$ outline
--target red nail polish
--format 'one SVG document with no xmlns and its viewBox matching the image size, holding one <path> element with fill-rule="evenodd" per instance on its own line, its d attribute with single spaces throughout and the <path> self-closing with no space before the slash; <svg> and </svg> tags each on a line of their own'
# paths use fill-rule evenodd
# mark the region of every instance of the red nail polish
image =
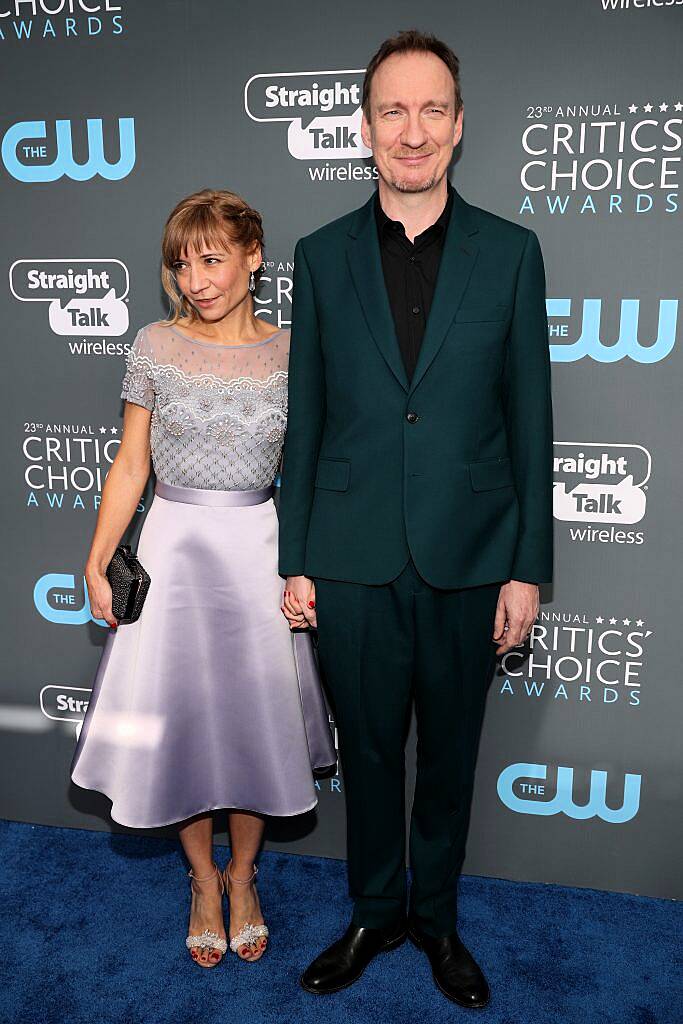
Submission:
<svg viewBox="0 0 683 1024">
<path fill-rule="evenodd" d="M 308 604 L 309 608 L 313 609 L 314 607 L 315 609 L 315 602 L 313 601 L 309 601 Z"/>
</svg>

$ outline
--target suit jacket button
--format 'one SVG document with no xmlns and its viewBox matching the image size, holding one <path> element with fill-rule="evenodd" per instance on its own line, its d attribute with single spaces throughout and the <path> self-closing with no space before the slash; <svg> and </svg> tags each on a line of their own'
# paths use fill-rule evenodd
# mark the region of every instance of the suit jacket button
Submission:
<svg viewBox="0 0 683 1024">
<path fill-rule="evenodd" d="M 409 423 L 413 424 L 417 422 L 419 418 L 418 414 L 410 410 L 406 415 L 406 419 Z"/>
</svg>

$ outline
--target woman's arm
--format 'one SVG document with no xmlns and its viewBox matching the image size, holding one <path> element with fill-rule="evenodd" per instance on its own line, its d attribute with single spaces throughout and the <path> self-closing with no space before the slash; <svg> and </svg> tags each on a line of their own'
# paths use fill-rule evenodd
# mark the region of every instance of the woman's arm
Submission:
<svg viewBox="0 0 683 1024">
<path fill-rule="evenodd" d="M 105 574 L 108 565 L 119 542 L 135 511 L 149 476 L 151 463 L 150 450 L 150 430 L 151 412 L 143 407 L 125 402 L 123 434 L 120 447 L 105 482 L 94 535 L 86 566 L 85 573 L 92 613 L 95 618 L 105 619 L 109 625 L 114 627 L 118 624 L 112 613 L 112 599 L 111 588 Z"/>
</svg>

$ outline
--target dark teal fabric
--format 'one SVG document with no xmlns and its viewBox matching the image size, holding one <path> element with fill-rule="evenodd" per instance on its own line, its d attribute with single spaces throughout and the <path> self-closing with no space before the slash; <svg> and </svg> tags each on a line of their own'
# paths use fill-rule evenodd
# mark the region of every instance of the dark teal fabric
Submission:
<svg viewBox="0 0 683 1024">
<path fill-rule="evenodd" d="M 284 453 L 280 507 L 280 573 L 370 584 L 385 583 L 396 577 L 411 555 L 422 577 L 437 588 L 477 586 L 511 578 L 531 582 L 549 582 L 552 572 L 552 429 L 544 270 L 539 245 L 534 233 L 469 205 L 456 193 L 425 337 L 411 384 L 406 378 L 384 283 L 372 199 L 363 207 L 300 241 L 295 254 L 293 324 L 289 375 L 289 421 Z"/>
<path fill-rule="evenodd" d="M 318 579 L 316 589 L 320 657 L 333 702 L 345 780 L 349 881 L 356 924 L 378 928 L 399 920 L 406 913 L 405 739 L 413 698 L 418 732 L 416 781 L 409 840 L 412 873 L 411 910 L 425 932 L 439 937 L 454 933 L 457 925 L 457 883 L 464 857 L 476 757 L 487 687 L 493 668 L 496 647 L 491 642 L 499 585 L 445 591 L 424 583 L 411 561 L 396 580 L 380 587 Z"/>
</svg>

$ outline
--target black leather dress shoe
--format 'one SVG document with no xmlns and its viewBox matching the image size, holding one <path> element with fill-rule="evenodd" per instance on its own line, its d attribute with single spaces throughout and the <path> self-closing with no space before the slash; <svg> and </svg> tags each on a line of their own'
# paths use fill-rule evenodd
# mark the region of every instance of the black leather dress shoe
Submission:
<svg viewBox="0 0 683 1024">
<path fill-rule="evenodd" d="M 337 992 L 349 986 L 359 979 L 367 966 L 378 953 L 391 951 L 399 947 L 407 938 L 407 922 L 403 919 L 396 924 L 382 928 L 367 928 L 351 924 L 342 938 L 337 941 L 315 959 L 301 977 L 300 982 L 305 991 L 317 994 L 328 994 Z"/>
<path fill-rule="evenodd" d="M 425 952 L 430 962 L 435 982 L 440 991 L 450 1000 L 464 1007 L 479 1008 L 486 1006 L 490 998 L 490 990 L 483 973 L 470 953 L 455 933 L 446 937 L 436 938 L 422 932 L 412 920 L 409 924 L 409 937 L 417 947 Z"/>
</svg>

